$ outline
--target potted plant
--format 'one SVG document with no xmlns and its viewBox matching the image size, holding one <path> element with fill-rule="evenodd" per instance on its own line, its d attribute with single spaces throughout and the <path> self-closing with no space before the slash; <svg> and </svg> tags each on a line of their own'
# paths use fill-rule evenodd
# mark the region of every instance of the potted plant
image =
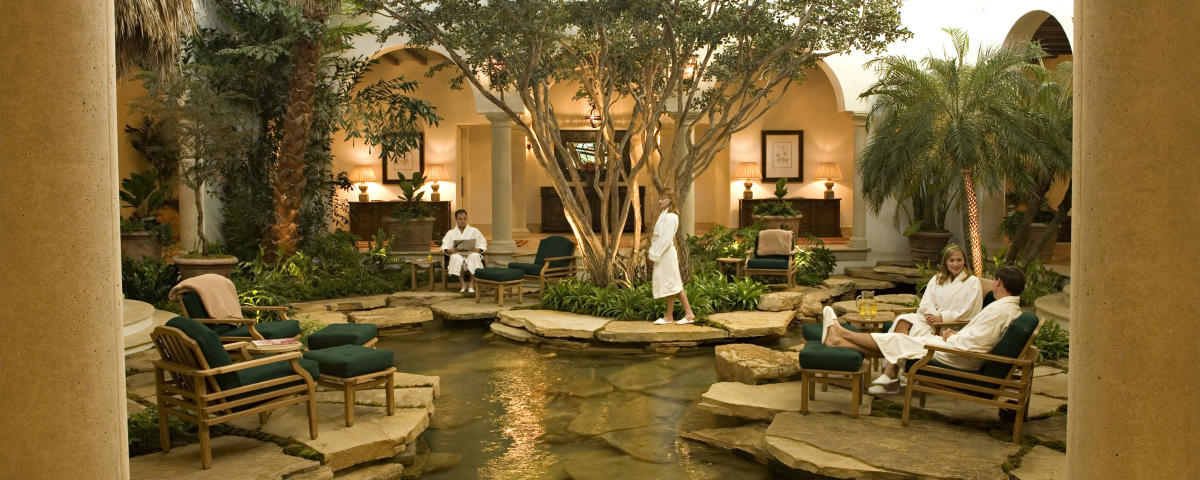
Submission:
<svg viewBox="0 0 1200 480">
<path fill-rule="evenodd" d="M 897 210 L 904 212 L 910 223 L 903 233 L 909 240 L 911 258 L 918 264 L 928 263 L 937 265 L 941 260 L 941 253 L 952 236 L 945 226 L 953 196 L 948 186 L 949 181 L 931 173 L 929 176 L 919 176 L 915 179 L 916 187 L 898 196 Z M 910 210 L 905 204 L 905 199 L 909 200 Z"/>
<path fill-rule="evenodd" d="M 122 255 L 139 260 L 146 257 L 159 258 L 162 254 L 162 247 L 171 242 L 171 230 L 169 226 L 158 221 L 157 210 L 165 204 L 169 190 L 158 182 L 157 170 L 151 169 L 144 172 L 132 174 L 121 182 L 120 198 L 125 207 L 134 208 L 129 217 L 120 220 Z"/>
<path fill-rule="evenodd" d="M 754 207 L 753 218 L 756 223 L 761 224 L 763 229 L 783 229 L 795 232 L 800 232 L 800 222 L 803 217 L 791 204 L 784 199 L 787 193 L 787 178 L 781 178 L 776 183 L 776 188 L 775 192 L 776 200 L 759 203 Z"/>
<path fill-rule="evenodd" d="M 435 219 L 430 214 L 430 210 L 422 203 L 423 191 L 419 191 L 426 181 L 422 172 L 418 171 L 412 174 L 411 178 L 406 178 L 402 172 L 398 176 L 401 203 L 393 212 L 391 217 L 383 220 L 382 224 L 392 238 L 392 247 L 395 251 L 416 252 L 428 252 L 433 235 L 433 226 Z"/>
</svg>

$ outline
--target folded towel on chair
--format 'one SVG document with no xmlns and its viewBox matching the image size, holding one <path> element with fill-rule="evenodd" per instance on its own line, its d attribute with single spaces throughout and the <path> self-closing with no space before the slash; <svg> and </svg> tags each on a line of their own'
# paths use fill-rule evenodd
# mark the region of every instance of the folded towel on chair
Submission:
<svg viewBox="0 0 1200 480">
<path fill-rule="evenodd" d="M 794 245 L 793 235 L 791 231 L 779 229 L 771 229 L 759 231 L 757 256 L 789 255 L 793 249 Z"/>
<path fill-rule="evenodd" d="M 178 300 L 186 291 L 192 291 L 198 294 L 208 313 L 213 319 L 230 318 L 243 318 L 235 285 L 229 278 L 216 274 L 204 274 L 183 280 L 170 290 L 168 297 L 171 300 Z M 196 315 L 196 312 L 189 312 L 190 315 Z"/>
</svg>

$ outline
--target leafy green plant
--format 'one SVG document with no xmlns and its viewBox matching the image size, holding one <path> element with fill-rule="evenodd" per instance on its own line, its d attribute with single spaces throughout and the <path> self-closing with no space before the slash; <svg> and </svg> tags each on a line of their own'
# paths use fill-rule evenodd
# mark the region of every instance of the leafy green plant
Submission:
<svg viewBox="0 0 1200 480">
<path fill-rule="evenodd" d="M 809 234 L 808 239 L 810 246 L 799 249 L 794 258 L 797 268 L 795 272 L 795 279 L 798 284 L 813 286 L 822 284 L 836 268 L 837 262 L 836 256 L 827 248 L 822 240 Z"/>
<path fill-rule="evenodd" d="M 134 209 L 130 216 L 131 220 L 146 222 L 156 220 L 156 210 L 164 204 L 169 190 L 159 182 L 157 170 L 151 169 L 138 173 L 134 173 L 121 181 L 120 199 L 125 206 Z"/>
<path fill-rule="evenodd" d="M 759 231 L 758 227 L 754 226 L 733 230 L 723 225 L 716 225 L 709 233 L 699 236 L 688 236 L 686 242 L 693 273 L 717 272 L 716 258 L 744 258 L 753 247 Z"/>
<path fill-rule="evenodd" d="M 400 189 L 399 197 L 402 203 L 393 212 L 392 217 L 400 219 L 410 219 L 425 218 L 430 215 L 430 210 L 421 202 L 424 192 L 419 190 L 424 184 L 426 180 L 422 172 L 416 170 L 411 177 L 406 179 L 403 173 L 398 173 L 398 185 Z"/>
<path fill-rule="evenodd" d="M 650 320 L 663 316 L 665 309 L 665 301 L 653 299 L 652 284 L 648 282 L 640 283 L 630 287 L 611 285 L 600 287 L 581 280 L 573 280 L 547 285 L 538 308 L 570 312 L 629 321 Z M 766 291 L 766 287 L 750 279 L 741 279 L 732 283 L 722 275 L 711 272 L 697 275 L 685 286 L 693 310 L 701 319 L 713 313 L 737 310 L 753 310 L 760 298 Z M 676 302 L 676 317 L 683 317 L 682 305 Z"/>
<path fill-rule="evenodd" d="M 129 416 L 127 420 L 127 429 L 129 453 L 131 457 L 160 451 L 158 423 L 158 412 L 155 406 L 148 406 L 144 411 Z M 168 426 L 172 447 L 181 446 L 198 441 L 198 431 L 196 426 L 174 416 L 169 416 Z M 218 436 L 228 430 L 228 426 L 222 425 L 213 426 L 214 436 Z"/>
<path fill-rule="evenodd" d="M 173 185 L 178 169 L 181 155 L 179 142 L 172 141 L 165 132 L 161 121 L 154 120 L 149 117 L 143 116 L 139 126 L 126 125 L 124 130 L 133 148 L 138 152 L 155 168 L 160 185 Z"/>
<path fill-rule="evenodd" d="M 1034 340 L 1034 345 L 1038 348 L 1039 352 L 1038 361 L 1054 360 L 1065 357 L 1069 355 L 1069 332 L 1061 327 L 1055 320 L 1051 319 L 1045 322 Z"/>
<path fill-rule="evenodd" d="M 389 262 L 386 252 L 387 235 L 377 235 L 375 244 L 366 252 L 359 251 L 351 234 L 340 230 L 329 234 L 308 239 L 297 254 L 269 261 L 261 248 L 255 258 L 241 263 L 232 278 L 239 292 L 256 292 L 255 297 L 264 304 L 284 304 L 289 302 L 357 295 L 366 295 L 392 292 L 408 288 L 409 277 L 406 264 Z"/>
<path fill-rule="evenodd" d="M 994 278 L 997 269 L 1007 265 L 1013 265 L 1022 269 L 1026 278 L 1025 288 L 1021 296 L 1021 305 L 1032 305 L 1037 298 L 1061 291 L 1066 278 L 1062 275 L 1047 268 L 1036 258 L 1023 264 L 1019 261 L 1006 262 L 1007 246 L 991 257 L 991 262 L 984 262 L 984 275 Z"/>
<path fill-rule="evenodd" d="M 167 297 L 170 290 L 179 280 L 179 274 L 177 268 L 172 264 L 166 263 L 163 259 L 154 257 L 134 258 L 122 256 L 122 290 L 125 297 L 131 299 L 149 303 L 160 309 L 164 308 L 169 302 Z"/>
<path fill-rule="evenodd" d="M 795 216 L 799 214 L 794 207 L 789 203 L 780 199 L 779 201 L 771 201 L 759 203 L 754 208 L 754 214 L 764 216 Z"/>
</svg>

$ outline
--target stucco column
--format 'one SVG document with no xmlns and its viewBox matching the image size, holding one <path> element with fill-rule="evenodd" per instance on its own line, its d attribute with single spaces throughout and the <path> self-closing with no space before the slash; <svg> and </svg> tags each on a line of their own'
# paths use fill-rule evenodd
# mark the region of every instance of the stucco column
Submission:
<svg viewBox="0 0 1200 480">
<path fill-rule="evenodd" d="M 1195 361 L 1200 345 L 1191 305 L 1200 295 L 1195 239 L 1200 238 L 1200 196 L 1196 193 L 1200 172 L 1195 153 L 1200 151 L 1200 98 L 1193 94 L 1200 65 L 1169 52 L 1193 51 L 1200 42 L 1200 4 L 1190 0 L 1133 3 L 1111 0 L 1075 2 L 1074 137 L 1072 245 L 1071 339 L 1067 452 L 1069 478 L 1200 478 L 1200 465 L 1194 452 L 1200 451 L 1200 399 L 1196 396 L 1200 374 Z"/>
<path fill-rule="evenodd" d="M 856 169 L 852 167 L 850 173 L 853 177 L 853 230 L 848 242 L 849 248 L 868 248 L 867 226 L 869 213 L 866 203 L 862 180 Z M 852 113 L 853 123 L 853 140 L 854 164 L 868 145 L 868 132 L 866 126 L 867 116 L 863 114 Z"/>
<path fill-rule="evenodd" d="M 510 142 L 511 159 L 511 170 L 512 206 L 511 229 L 513 237 L 521 238 L 529 236 L 526 210 L 529 193 L 526 189 L 526 165 L 528 161 L 528 151 L 525 147 L 526 143 L 524 134 L 514 132 Z"/>
<path fill-rule="evenodd" d="M 13 479 L 128 478 L 123 346 L 121 334 L 117 183 L 118 175 L 113 2 L 95 0 L 33 1 L 6 2 L 0 21 L 0 156 L 0 320 L 5 337 L 0 356 L 0 476 Z"/>
<path fill-rule="evenodd" d="M 492 238 L 489 242 L 488 257 L 489 263 L 505 264 L 512 260 L 512 255 L 515 251 L 512 228 L 512 181 L 513 177 L 512 164 L 512 122 L 506 113 L 488 113 L 485 115 L 491 123 L 492 203 Z"/>
<path fill-rule="evenodd" d="M 695 194 L 696 186 L 694 181 L 686 196 L 680 200 L 681 204 L 678 206 L 679 214 L 679 227 L 680 231 L 688 235 L 695 235 Z M 678 127 L 688 132 L 687 139 L 689 141 L 694 139 L 695 130 L 691 130 L 695 123 L 699 118 L 699 114 L 693 113 L 688 113 L 683 116 L 681 123 Z M 689 148 L 683 137 L 676 137 L 681 140 L 673 147 L 681 151 Z M 677 155 L 673 151 L 671 155 Z"/>
</svg>

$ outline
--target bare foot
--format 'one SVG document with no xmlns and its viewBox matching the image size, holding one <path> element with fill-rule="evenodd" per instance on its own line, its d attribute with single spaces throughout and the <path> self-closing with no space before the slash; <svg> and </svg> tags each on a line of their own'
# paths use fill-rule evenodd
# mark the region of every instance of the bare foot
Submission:
<svg viewBox="0 0 1200 480">
<path fill-rule="evenodd" d="M 843 329 L 840 324 L 834 324 L 830 329 L 826 337 L 824 345 L 836 347 L 844 347 L 848 342 L 842 337 L 841 330 Z"/>
</svg>

